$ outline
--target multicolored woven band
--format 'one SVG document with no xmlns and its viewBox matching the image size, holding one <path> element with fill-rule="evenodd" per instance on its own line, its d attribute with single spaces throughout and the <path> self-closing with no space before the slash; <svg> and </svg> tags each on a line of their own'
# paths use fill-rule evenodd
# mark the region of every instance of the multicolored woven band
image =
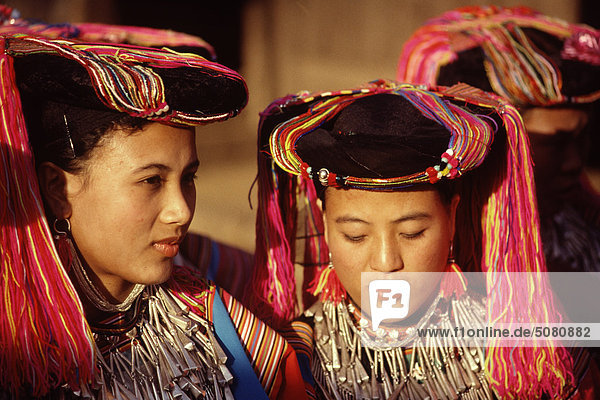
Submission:
<svg viewBox="0 0 600 400">
<path fill-rule="evenodd" d="M 5 53 L 15 58 L 38 54 L 56 55 L 74 61 L 87 70 L 89 77 L 98 97 L 108 108 L 137 117 L 168 123 L 184 125 L 196 125 L 223 120 L 235 116 L 245 104 L 240 104 L 239 109 L 213 114 L 208 113 L 204 110 L 189 112 L 175 109 L 168 104 L 165 94 L 165 86 L 161 77 L 157 71 L 161 69 L 186 68 L 195 69 L 195 74 L 204 74 L 208 77 L 220 76 L 237 82 L 245 88 L 245 84 L 242 77 L 234 71 L 220 64 L 209 61 L 200 56 L 188 53 L 182 54 L 164 49 L 155 49 L 124 45 L 101 44 L 61 40 L 56 40 L 22 34 L 3 35 Z"/>
<path fill-rule="evenodd" d="M 274 161 L 286 172 L 318 180 L 324 186 L 342 187 L 371 190 L 393 190 L 421 183 L 434 183 L 444 178 L 452 179 L 480 165 L 488 154 L 497 128 L 488 115 L 476 115 L 458 104 L 470 104 L 489 110 L 488 114 L 502 114 L 509 106 L 498 97 L 466 85 L 457 85 L 450 88 L 442 87 L 432 88 L 428 91 L 423 87 L 383 80 L 379 80 L 357 89 L 332 92 L 325 92 L 314 95 L 301 94 L 287 100 L 286 106 L 296 103 L 311 103 L 308 111 L 283 122 L 272 133 L 269 139 L 270 150 Z M 446 151 L 440 155 L 440 163 L 410 175 L 388 178 L 370 178 L 350 176 L 342 176 L 333 171 L 309 165 L 301 159 L 295 149 L 297 143 L 302 137 L 335 117 L 348 105 L 360 98 L 383 93 L 394 94 L 405 98 L 426 117 L 436 121 L 450 132 L 450 139 Z"/>
<path fill-rule="evenodd" d="M 404 44 L 398 67 L 397 80 L 422 84 L 436 84 L 441 68 L 456 61 L 462 52 L 477 48 L 483 50 L 484 64 L 480 67 L 487 77 L 494 92 L 508 99 L 515 105 L 538 105 L 545 106 L 564 103 L 587 103 L 600 99 L 600 88 L 594 85 L 582 88 L 582 93 L 568 94 L 564 92 L 564 65 L 573 62 L 585 63 L 596 66 L 600 65 L 600 32 L 586 25 L 570 24 L 565 21 L 546 16 L 526 7 L 505 8 L 493 6 L 462 7 L 430 20 L 415 32 L 411 38 Z M 557 40 L 562 50 L 557 49 L 556 54 L 536 44 L 532 34 L 541 40 Z"/>
</svg>

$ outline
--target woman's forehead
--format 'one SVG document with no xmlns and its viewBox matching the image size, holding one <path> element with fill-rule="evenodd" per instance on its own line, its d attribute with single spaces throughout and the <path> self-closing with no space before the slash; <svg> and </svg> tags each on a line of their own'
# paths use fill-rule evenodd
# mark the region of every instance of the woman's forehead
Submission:
<svg viewBox="0 0 600 400">
<path fill-rule="evenodd" d="M 386 213 L 402 214 L 428 210 L 432 208 L 443 207 L 439 194 L 434 188 L 427 189 L 388 191 L 374 191 L 354 189 L 344 189 L 328 188 L 326 191 L 326 197 L 327 211 L 332 213 L 341 214 L 358 214 L 363 212 Z"/>
<path fill-rule="evenodd" d="M 535 107 L 530 108 L 523 112 L 523 117 L 527 131 L 538 134 L 553 135 L 559 132 L 575 132 L 584 128 L 589 119 L 588 113 L 582 109 L 568 107 L 552 108 Z"/>
<path fill-rule="evenodd" d="M 173 165 L 186 164 L 197 160 L 195 141 L 195 132 L 191 129 L 171 126 L 154 122 L 146 125 L 140 130 L 133 132 L 127 129 L 116 128 L 105 135 L 100 143 L 93 151 L 89 160 L 90 164 L 98 163 L 105 164 L 109 167 L 118 169 L 139 168 L 141 164 L 156 164 Z"/>
</svg>

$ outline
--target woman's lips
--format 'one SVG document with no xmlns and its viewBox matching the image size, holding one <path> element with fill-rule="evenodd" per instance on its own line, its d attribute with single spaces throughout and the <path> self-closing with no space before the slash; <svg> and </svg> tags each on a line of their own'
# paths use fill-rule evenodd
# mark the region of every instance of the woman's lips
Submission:
<svg viewBox="0 0 600 400">
<path fill-rule="evenodd" d="M 177 243 L 170 243 L 158 242 L 153 244 L 153 247 L 158 251 L 164 255 L 169 258 L 172 258 L 176 256 L 179 250 L 179 244 Z"/>
</svg>

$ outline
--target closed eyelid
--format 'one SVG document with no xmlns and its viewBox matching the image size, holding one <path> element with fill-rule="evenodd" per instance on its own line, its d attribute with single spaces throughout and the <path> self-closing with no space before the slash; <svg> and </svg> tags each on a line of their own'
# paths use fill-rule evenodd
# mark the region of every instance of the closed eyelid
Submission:
<svg viewBox="0 0 600 400">
<path fill-rule="evenodd" d="M 346 234 L 344 232 L 343 236 L 345 239 L 351 242 L 362 242 L 367 236 L 368 235 L 362 234 L 358 235 L 354 235 Z"/>
<path fill-rule="evenodd" d="M 404 232 L 400 234 L 402 236 L 406 238 L 414 238 L 419 237 L 423 235 L 427 229 L 425 228 L 410 232 Z"/>
</svg>

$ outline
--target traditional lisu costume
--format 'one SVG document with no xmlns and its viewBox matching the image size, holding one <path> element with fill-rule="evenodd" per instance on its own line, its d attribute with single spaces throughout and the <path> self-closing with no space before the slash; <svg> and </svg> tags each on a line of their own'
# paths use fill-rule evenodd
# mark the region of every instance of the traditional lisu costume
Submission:
<svg viewBox="0 0 600 400">
<path fill-rule="evenodd" d="M 292 330 L 281 328 L 290 342 L 297 350 L 309 392 L 328 399 L 392 398 L 401 399 L 432 398 L 566 398 L 580 393 L 570 354 L 563 348 L 543 339 L 528 347 L 495 346 L 469 348 L 461 340 L 436 347 L 415 335 L 415 328 L 459 326 L 467 321 L 512 323 L 519 317 L 532 321 L 560 320 L 546 277 L 532 273 L 547 271 L 540 244 L 530 153 L 521 118 L 514 107 L 500 97 L 463 84 L 450 87 L 426 87 L 381 80 L 350 90 L 314 93 L 303 92 L 278 99 L 263 112 L 259 132 L 259 198 L 256 257 L 253 300 L 273 325 L 295 319 Z M 335 265 L 331 265 L 324 236 L 322 214 L 316 200 L 328 187 L 376 191 L 390 191 L 452 184 L 461 197 L 457 212 L 454 245 L 456 262 L 450 259 L 435 301 L 414 325 L 399 330 L 373 329 L 337 278 Z M 466 271 L 485 272 L 487 292 L 480 296 L 468 287 L 459 265 Z M 301 268 L 296 277 L 303 276 L 301 306 L 296 298 L 295 264 Z M 504 272 L 532 272 L 519 280 L 504 279 Z"/>
<path fill-rule="evenodd" d="M 586 25 L 574 24 L 544 15 L 525 7 L 506 8 L 491 6 L 461 8 L 447 12 L 428 21 L 412 35 L 403 47 L 398 66 L 397 80 L 418 84 L 447 85 L 463 82 L 487 91 L 492 91 L 504 97 L 521 109 L 532 107 L 563 107 L 587 109 L 600 98 L 600 32 Z M 576 137 L 566 137 L 557 134 L 553 140 L 560 153 L 553 156 L 559 158 L 555 164 L 554 171 L 564 167 L 565 173 L 578 174 L 582 180 L 569 191 L 558 195 L 550 187 L 558 184 L 553 168 L 536 166 L 535 174 L 537 182 L 542 240 L 549 270 L 554 271 L 600 271 L 600 200 L 587 179 L 575 165 L 562 166 L 570 146 L 577 146 L 582 158 L 584 152 L 591 151 L 585 145 L 586 134 L 597 135 L 591 122 L 588 128 Z M 550 138 L 539 135 L 530 135 L 534 156 L 539 146 L 548 146 Z M 592 110 L 591 119 L 597 125 L 597 118 Z"/>
<path fill-rule="evenodd" d="M 212 61 L 216 61 L 216 53 L 211 45 L 199 37 L 175 31 L 133 26 L 123 26 L 94 23 L 75 23 L 47 24 L 40 21 L 21 18 L 20 13 L 16 10 L 0 4 L 0 32 L 5 34 L 14 33 L 37 35 L 55 39 L 64 39 L 91 42 L 122 44 L 159 48 L 166 47 L 181 53 L 193 53 Z M 203 275 L 237 298 L 241 298 L 245 290 L 246 283 L 250 279 L 253 262 L 252 255 L 242 250 L 217 241 L 197 233 L 188 233 L 181 244 L 176 260 L 177 264 L 188 265 L 199 270 Z"/>
<path fill-rule="evenodd" d="M 124 115 L 181 127 L 195 126 L 233 118 L 247 103 L 247 87 L 242 77 L 231 69 L 195 54 L 138 46 L 169 42 L 195 48 L 203 47 L 201 40 L 167 32 L 93 25 L 88 37 L 83 25 L 29 25 L 9 9 L 3 8 L 0 65 L 1 108 L 0 149 L 0 266 L 2 287 L 0 291 L 0 398 L 196 399 L 247 398 L 288 398 L 305 393 L 294 351 L 281 336 L 264 324 L 227 293 L 199 275 L 197 268 L 175 267 L 172 277 L 162 285 L 137 285 L 124 303 L 115 305 L 107 301 L 90 280 L 67 232 L 57 228 L 54 235 L 45 214 L 35 169 L 35 146 L 53 146 L 56 141 L 69 141 L 75 159 L 79 145 L 78 130 L 98 126 Z M 102 318 L 87 321 L 84 306 L 91 305 Z M 77 39 L 66 39 L 70 30 Z M 124 45 L 110 42 L 129 42 Z"/>
</svg>

